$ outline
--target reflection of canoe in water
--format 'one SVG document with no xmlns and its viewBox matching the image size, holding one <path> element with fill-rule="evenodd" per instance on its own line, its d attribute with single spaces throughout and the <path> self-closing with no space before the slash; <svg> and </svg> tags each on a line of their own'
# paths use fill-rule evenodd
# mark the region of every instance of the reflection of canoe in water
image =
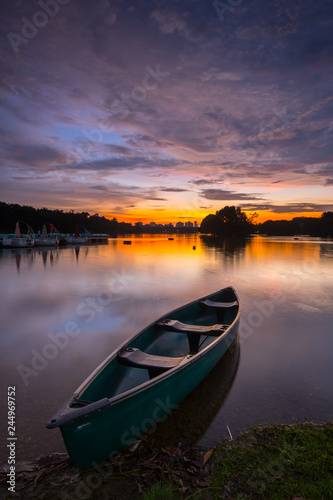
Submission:
<svg viewBox="0 0 333 500">
<path fill-rule="evenodd" d="M 229 287 L 173 311 L 147 327 L 114 351 L 82 384 L 63 407 L 47 424 L 48 428 L 60 427 L 69 455 L 75 464 L 86 469 L 95 466 L 134 440 L 162 419 L 184 399 L 206 376 L 214 367 L 226 352 L 236 337 L 239 320 L 239 300 L 233 288 Z"/>
<path fill-rule="evenodd" d="M 237 373 L 240 359 L 240 347 L 237 336 L 235 340 L 223 357 L 203 381 L 196 387 L 194 391 L 185 398 L 181 405 L 171 413 L 164 423 L 159 423 L 156 429 L 151 434 L 148 440 L 152 447 L 160 448 L 165 446 L 172 445 L 176 446 L 180 443 L 196 443 L 201 440 L 212 424 L 218 413 L 222 408 L 231 388 Z M 219 432 L 221 437 L 223 433 L 222 427 Z M 227 434 L 226 428 L 224 428 L 225 434 Z"/>
</svg>

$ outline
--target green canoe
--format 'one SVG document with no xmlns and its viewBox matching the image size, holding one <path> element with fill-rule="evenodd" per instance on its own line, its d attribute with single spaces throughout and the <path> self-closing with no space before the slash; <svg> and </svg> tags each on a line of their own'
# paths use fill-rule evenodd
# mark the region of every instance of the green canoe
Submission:
<svg viewBox="0 0 333 500">
<path fill-rule="evenodd" d="M 46 424 L 47 428 L 60 427 L 63 438 L 70 457 L 79 468 L 88 469 L 96 466 L 118 452 L 160 421 L 182 401 L 206 376 L 223 356 L 236 337 L 239 322 L 240 308 L 238 296 L 231 286 L 174 310 L 148 326 L 123 344 L 103 361 L 75 392 L 64 406 Z"/>
</svg>

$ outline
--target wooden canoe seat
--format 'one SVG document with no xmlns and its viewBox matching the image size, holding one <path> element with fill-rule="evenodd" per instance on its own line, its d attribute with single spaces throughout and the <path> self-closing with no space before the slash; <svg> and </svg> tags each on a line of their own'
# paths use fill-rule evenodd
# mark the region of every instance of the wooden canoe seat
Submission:
<svg viewBox="0 0 333 500">
<path fill-rule="evenodd" d="M 156 323 L 158 327 L 165 330 L 183 333 L 196 335 L 200 335 L 219 336 L 226 329 L 228 325 L 217 324 L 209 326 L 201 325 L 192 325 L 183 323 L 177 320 L 165 319 L 166 320 L 161 320 Z"/>
<path fill-rule="evenodd" d="M 130 347 L 122 348 L 118 353 L 118 359 L 121 364 L 127 366 L 149 369 L 148 370 L 150 378 L 153 378 L 170 369 L 175 367 L 183 361 L 184 357 L 176 357 L 160 356 L 148 354 L 144 352 L 139 349 Z"/>
<path fill-rule="evenodd" d="M 190 354 L 194 354 L 198 352 L 199 348 L 200 340 L 200 335 L 211 336 L 218 336 L 225 331 L 229 325 L 217 324 L 209 326 L 199 325 L 192 325 L 183 323 L 177 320 L 165 319 L 157 322 L 156 325 L 159 329 L 187 334 L 189 343 Z"/>
<path fill-rule="evenodd" d="M 228 302 L 217 302 L 207 299 L 200 301 L 200 306 L 203 308 L 209 309 L 213 309 L 216 313 L 216 317 L 218 322 L 221 323 L 228 323 L 228 318 L 230 317 L 230 313 L 233 307 L 238 307 L 238 301 Z"/>
<path fill-rule="evenodd" d="M 230 308 L 236 306 L 238 306 L 238 301 L 230 302 L 215 302 L 208 299 L 200 301 L 200 305 L 205 306 L 210 308 L 214 308 L 218 309 L 223 308 L 223 309 Z"/>
</svg>

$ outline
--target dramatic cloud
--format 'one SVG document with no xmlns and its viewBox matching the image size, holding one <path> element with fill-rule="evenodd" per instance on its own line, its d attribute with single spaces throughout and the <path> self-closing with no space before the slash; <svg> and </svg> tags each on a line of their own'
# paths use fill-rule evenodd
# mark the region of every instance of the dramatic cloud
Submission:
<svg viewBox="0 0 333 500">
<path fill-rule="evenodd" d="M 161 191 L 168 192 L 183 192 L 188 191 L 187 189 L 177 188 L 162 188 Z"/>
<path fill-rule="evenodd" d="M 243 200 L 249 200 L 262 199 L 262 197 L 251 194 L 242 193 L 224 190 L 222 189 L 204 189 L 201 193 L 202 197 L 211 200 L 227 201 L 228 200 L 238 201 Z"/>
<path fill-rule="evenodd" d="M 263 212 L 317 214 L 331 206 L 333 181 L 333 82 L 333 3 L 327 0 L 286 2 L 258 0 L 224 3 L 187 0 L 180 1 L 143 0 L 139 2 L 74 0 L 45 2 L 16 0 L 2 0 L 0 9 L 2 16 L 0 51 L 3 67 L 0 83 L 1 122 L 0 126 L 1 200 L 55 208 L 91 210 L 108 215 L 119 213 L 129 220 L 139 220 L 141 213 L 160 212 L 165 220 L 177 220 L 177 206 L 199 220 L 227 202 Z"/>
<path fill-rule="evenodd" d="M 275 213 L 298 213 L 303 212 L 307 213 L 316 212 L 333 211 L 333 204 L 319 204 L 309 203 L 303 202 L 305 203 L 288 203 L 285 205 L 263 204 L 258 204 L 244 205 L 243 208 L 250 211 L 257 210 L 262 210 L 269 211 Z"/>
</svg>

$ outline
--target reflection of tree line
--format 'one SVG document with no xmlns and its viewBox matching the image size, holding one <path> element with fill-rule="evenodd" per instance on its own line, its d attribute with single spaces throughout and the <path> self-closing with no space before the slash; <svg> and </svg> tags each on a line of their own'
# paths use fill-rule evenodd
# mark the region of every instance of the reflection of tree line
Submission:
<svg viewBox="0 0 333 500">
<path fill-rule="evenodd" d="M 222 252 L 227 255 L 231 256 L 242 253 L 245 249 L 246 245 L 248 244 L 248 240 L 242 237 L 222 237 L 216 236 L 202 235 L 201 238 L 204 247 L 210 248 L 214 248 L 218 251 Z"/>
<path fill-rule="evenodd" d="M 176 445 L 180 442 L 185 443 L 193 442 L 198 442 L 209 428 L 217 414 L 221 408 L 231 388 L 238 370 L 240 359 L 240 348 L 237 335 L 235 340 L 221 360 L 208 375 L 184 401 L 169 415 L 165 421 L 158 424 L 154 432 L 149 433 L 152 444 L 157 447 L 169 445 Z"/>
<path fill-rule="evenodd" d="M 333 245 L 330 243 L 321 243 L 320 246 L 320 257 L 323 258 L 332 258 L 333 256 Z"/>
</svg>

